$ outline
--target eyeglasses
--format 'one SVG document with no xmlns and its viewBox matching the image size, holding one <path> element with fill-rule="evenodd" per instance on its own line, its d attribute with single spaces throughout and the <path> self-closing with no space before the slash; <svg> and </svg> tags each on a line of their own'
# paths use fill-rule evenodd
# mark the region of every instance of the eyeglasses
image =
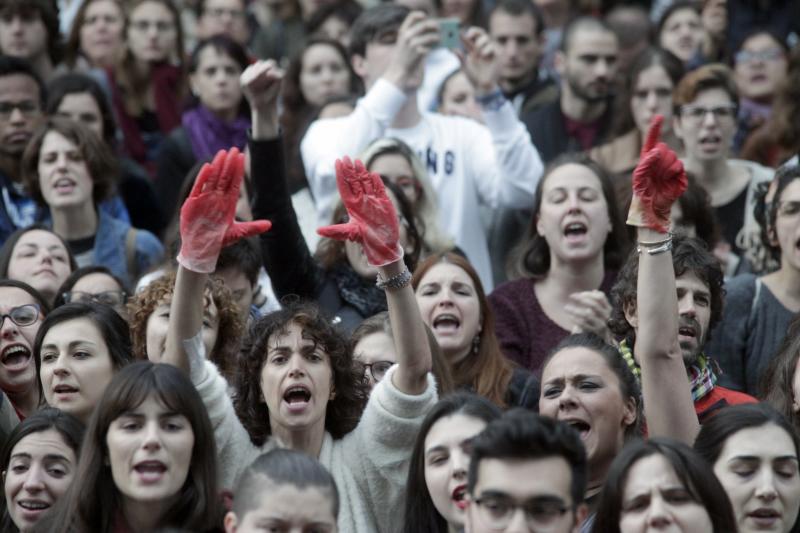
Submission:
<svg viewBox="0 0 800 533">
<path fill-rule="evenodd" d="M 760 51 L 753 51 L 741 50 L 735 54 L 735 62 L 737 63 L 752 63 L 750 62 L 760 61 L 764 62 L 777 60 L 784 57 L 784 51 L 778 48 L 771 48 L 771 49 Z"/>
<path fill-rule="evenodd" d="M 206 10 L 206 13 L 213 18 L 220 19 L 227 15 L 232 19 L 236 19 L 236 20 L 245 18 L 245 12 L 241 10 L 234 9 L 218 8 L 211 8 Z"/>
<path fill-rule="evenodd" d="M 0 314 L 0 329 L 2 327 L 6 317 L 10 318 L 12 322 L 18 326 L 23 327 L 34 324 L 39 317 L 40 313 L 39 305 L 35 304 L 28 304 L 12 308 L 8 314 Z"/>
<path fill-rule="evenodd" d="M 737 108 L 736 104 L 724 104 L 722 105 L 705 107 L 700 105 L 685 105 L 681 107 L 681 114 L 687 119 L 699 124 L 703 121 L 708 113 L 711 113 L 716 121 L 725 121 L 735 119 Z"/>
<path fill-rule="evenodd" d="M 124 305 L 127 299 L 127 293 L 120 290 L 118 291 L 107 291 L 93 294 L 81 291 L 70 291 L 63 293 L 63 297 L 66 303 L 77 302 L 95 302 L 113 307 L 117 306 Z"/>
<path fill-rule="evenodd" d="M 142 20 L 130 21 L 130 26 L 137 31 L 143 33 L 149 31 L 153 26 L 159 33 L 167 33 L 175 30 L 174 22 L 162 20 L 156 21 Z"/>
<path fill-rule="evenodd" d="M 376 362 L 367 364 L 363 364 L 366 373 L 368 371 L 376 382 L 381 381 L 385 376 L 388 370 L 394 363 L 389 361 L 376 361 Z"/>
<path fill-rule="evenodd" d="M 529 528 L 544 527 L 552 525 L 570 509 L 559 497 L 537 497 L 520 503 L 506 495 L 499 494 L 486 496 L 474 500 L 482 520 L 491 530 L 501 531 L 507 527 L 513 519 L 518 508 L 524 512 L 526 522 Z"/>
<path fill-rule="evenodd" d="M 40 109 L 39 105 L 36 101 L 28 100 L 29 101 L 13 102 L 0 102 L 0 117 L 8 121 L 16 108 L 25 118 L 29 118 L 40 113 Z"/>
</svg>

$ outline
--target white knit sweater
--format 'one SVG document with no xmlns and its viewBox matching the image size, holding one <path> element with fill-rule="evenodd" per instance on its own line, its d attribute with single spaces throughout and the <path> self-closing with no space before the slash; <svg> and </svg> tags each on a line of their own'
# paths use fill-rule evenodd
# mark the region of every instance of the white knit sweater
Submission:
<svg viewBox="0 0 800 533">
<path fill-rule="evenodd" d="M 422 395 L 410 395 L 400 392 L 392 383 L 393 367 L 374 389 L 359 423 L 355 429 L 341 439 L 335 440 L 326 432 L 318 459 L 331 473 L 337 485 L 340 497 L 339 530 L 343 533 L 376 533 L 396 530 L 405 497 L 408 466 L 415 438 L 424 417 L 437 400 L 435 384 L 429 373 L 427 390 Z M 221 486 L 226 489 L 233 488 L 240 474 L 261 454 L 275 447 L 274 439 L 270 439 L 261 447 L 255 446 L 237 416 L 227 390 L 227 383 L 214 364 L 206 360 L 202 371 L 193 367 L 192 379 L 208 411 L 214 430 L 219 462 Z"/>
</svg>

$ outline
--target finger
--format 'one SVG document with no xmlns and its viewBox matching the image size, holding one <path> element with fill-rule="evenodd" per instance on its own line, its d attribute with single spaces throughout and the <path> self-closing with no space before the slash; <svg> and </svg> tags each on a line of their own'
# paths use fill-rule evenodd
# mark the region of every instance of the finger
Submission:
<svg viewBox="0 0 800 533">
<path fill-rule="evenodd" d="M 234 223 L 232 227 L 227 231 L 223 239 L 223 247 L 227 246 L 245 238 L 264 233 L 270 230 L 273 224 L 268 220 L 258 220 L 256 221 L 241 223 Z"/>
<path fill-rule="evenodd" d="M 660 136 L 660 132 L 664 117 L 661 115 L 655 115 L 652 120 L 642 150 L 642 155 L 648 152 L 657 145 Z"/>
<path fill-rule="evenodd" d="M 322 227 L 317 229 L 317 232 L 320 236 L 340 241 L 344 240 L 359 241 L 360 234 L 357 225 L 352 222 L 349 222 L 344 224 L 340 224 Z"/>
<path fill-rule="evenodd" d="M 211 167 L 211 172 L 208 177 L 204 190 L 208 190 L 216 188 L 219 177 L 224 165 L 226 157 L 226 150 L 219 150 L 215 155 L 210 165 Z"/>
<path fill-rule="evenodd" d="M 239 148 L 234 147 L 227 152 L 218 181 L 217 186 L 219 190 L 227 192 L 231 185 L 240 182 L 242 169 Z"/>
<path fill-rule="evenodd" d="M 341 159 L 337 159 L 335 163 L 337 186 L 341 197 L 344 203 L 347 204 L 349 199 L 351 198 L 354 192 L 349 182 L 350 164 L 349 157 L 345 156 Z"/>
</svg>

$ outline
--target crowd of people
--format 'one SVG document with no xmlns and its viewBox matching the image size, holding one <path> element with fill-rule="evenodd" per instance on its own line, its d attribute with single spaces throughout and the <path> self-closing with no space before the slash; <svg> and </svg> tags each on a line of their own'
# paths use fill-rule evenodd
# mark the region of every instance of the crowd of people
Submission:
<svg viewBox="0 0 800 533">
<path fill-rule="evenodd" d="M 780 0 L 0 0 L 0 472 L 0 528 L 3 532 L 480 533 L 800 532 L 800 2 Z"/>
</svg>

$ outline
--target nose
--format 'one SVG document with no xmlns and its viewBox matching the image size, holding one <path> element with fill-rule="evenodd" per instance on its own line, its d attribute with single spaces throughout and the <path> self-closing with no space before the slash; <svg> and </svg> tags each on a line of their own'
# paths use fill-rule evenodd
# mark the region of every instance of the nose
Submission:
<svg viewBox="0 0 800 533">
<path fill-rule="evenodd" d="M 9 118 L 10 124 L 24 124 L 26 120 L 25 116 L 19 108 L 20 107 L 14 107 Z"/>
<path fill-rule="evenodd" d="M 566 386 L 561 392 L 558 398 L 559 405 L 559 409 L 567 410 L 568 409 L 574 408 L 577 404 L 574 394 L 574 389 L 570 386 Z"/>
<path fill-rule="evenodd" d="M 43 466 L 34 463 L 30 467 L 23 483 L 23 489 L 27 492 L 33 494 L 40 492 L 45 489 Z"/>
<path fill-rule="evenodd" d="M 14 16 L 11 20 L 10 27 L 10 31 L 14 33 L 21 33 L 24 28 L 24 23 L 21 16 Z"/>
<path fill-rule="evenodd" d="M 19 331 L 17 326 L 9 316 L 0 317 L 0 336 L 4 339 L 10 339 L 18 335 Z"/>
<path fill-rule="evenodd" d="M 692 297 L 691 293 L 686 293 L 679 301 L 679 315 L 682 316 L 695 317 L 697 313 L 697 310 L 695 305 L 693 295 Z"/>
<path fill-rule="evenodd" d="M 161 433 L 157 421 L 151 421 L 146 423 L 144 427 L 145 434 L 142 442 L 142 446 L 145 450 L 152 451 L 160 449 L 161 445 Z"/>
<path fill-rule="evenodd" d="M 661 497 L 656 496 L 651 500 L 647 516 L 647 522 L 650 527 L 657 528 L 665 528 L 672 522 L 670 513 L 669 513 L 664 501 Z"/>
<path fill-rule="evenodd" d="M 513 513 L 511 520 L 507 526 L 504 531 L 507 533 L 528 533 L 529 529 L 528 528 L 524 511 L 521 507 L 517 507 L 512 511 Z"/>
<path fill-rule="evenodd" d="M 305 369 L 303 363 L 302 364 L 303 359 L 300 354 L 292 354 L 289 364 L 289 375 L 293 377 L 297 377 L 305 375 Z"/>
<path fill-rule="evenodd" d="M 453 479 L 462 480 L 466 479 L 467 472 L 469 465 L 469 456 L 461 449 L 460 448 L 453 450 L 452 455 L 453 468 L 452 471 Z"/>
<path fill-rule="evenodd" d="M 656 91 L 648 91 L 645 103 L 647 109 L 652 110 L 656 110 L 658 106 L 659 100 Z"/>
<path fill-rule="evenodd" d="M 609 74 L 610 70 L 610 64 L 608 60 L 604 59 L 599 59 L 595 64 L 594 72 L 597 78 L 607 78 Z"/>
<path fill-rule="evenodd" d="M 777 491 L 775 487 L 775 477 L 770 467 L 766 467 L 761 469 L 756 490 L 756 497 L 764 501 L 773 501 L 777 496 Z"/>
<path fill-rule="evenodd" d="M 70 374 L 70 370 L 68 362 L 68 357 L 66 357 L 61 354 L 59 354 L 54 364 L 53 371 L 55 375 L 61 377 L 65 377 Z"/>
</svg>

